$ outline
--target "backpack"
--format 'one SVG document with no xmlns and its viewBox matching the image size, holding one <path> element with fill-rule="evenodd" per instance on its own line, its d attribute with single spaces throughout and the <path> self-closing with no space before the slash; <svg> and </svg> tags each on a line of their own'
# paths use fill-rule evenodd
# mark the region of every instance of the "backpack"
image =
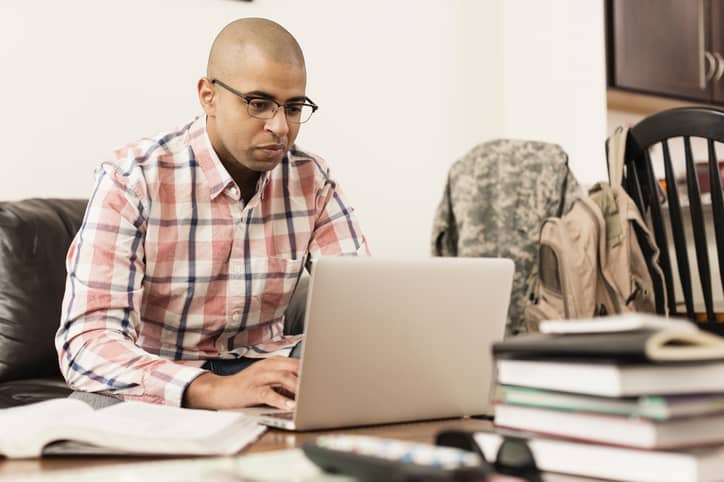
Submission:
<svg viewBox="0 0 724 482">
<path fill-rule="evenodd" d="M 529 280 L 529 294 L 524 317 L 529 332 L 539 331 L 538 324 L 541 320 L 588 318 L 628 312 L 667 312 L 666 295 L 662 272 L 658 263 L 659 250 L 637 207 L 621 185 L 627 129 L 619 128 L 609 140 L 609 182 L 597 182 L 589 191 L 588 195 L 577 199 L 568 213 L 562 216 L 547 218 L 541 227 L 536 266 Z"/>
</svg>

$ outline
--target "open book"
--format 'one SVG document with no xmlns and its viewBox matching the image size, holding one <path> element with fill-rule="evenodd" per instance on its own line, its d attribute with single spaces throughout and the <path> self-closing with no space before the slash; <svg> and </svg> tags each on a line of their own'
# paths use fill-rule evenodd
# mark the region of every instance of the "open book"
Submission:
<svg viewBox="0 0 724 482">
<path fill-rule="evenodd" d="M 669 318 L 655 314 L 633 312 L 624 314 L 604 316 L 587 319 L 549 320 L 540 322 L 540 332 L 547 334 L 569 334 L 626 332 L 642 330 L 655 331 L 665 330 L 670 331 L 676 330 L 694 332 L 698 331 L 696 324 L 688 320 L 676 318 Z"/>
<path fill-rule="evenodd" d="M 164 455 L 228 455 L 237 453 L 263 433 L 265 428 L 249 417 L 237 412 L 212 411 L 185 409 L 138 402 L 126 402 L 95 410 L 84 402 L 72 399 L 56 399 L 43 402 L 0 410 L 0 454 L 10 458 L 23 458 L 36 457 L 46 454 L 79 454 Z"/>
</svg>

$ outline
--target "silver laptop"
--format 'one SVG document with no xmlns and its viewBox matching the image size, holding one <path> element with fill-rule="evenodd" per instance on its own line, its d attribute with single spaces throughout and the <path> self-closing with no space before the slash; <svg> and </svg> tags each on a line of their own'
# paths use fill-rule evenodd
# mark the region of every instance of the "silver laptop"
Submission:
<svg viewBox="0 0 724 482">
<path fill-rule="evenodd" d="M 305 321 L 305 337 L 294 413 L 258 407 L 241 411 L 256 416 L 261 423 L 280 428 L 299 431 L 455 417 L 490 413 L 493 382 L 492 343 L 503 338 L 514 270 L 512 260 L 496 258 L 433 258 L 323 257 L 314 264 L 309 288 Z"/>
</svg>

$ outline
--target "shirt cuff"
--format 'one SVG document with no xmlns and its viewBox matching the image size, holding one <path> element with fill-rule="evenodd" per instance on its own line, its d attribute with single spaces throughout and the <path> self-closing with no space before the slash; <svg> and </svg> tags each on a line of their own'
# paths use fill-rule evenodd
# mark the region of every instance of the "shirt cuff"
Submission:
<svg viewBox="0 0 724 482">
<path fill-rule="evenodd" d="M 181 408 L 184 392 L 194 379 L 208 371 L 199 368 L 182 365 L 169 361 L 144 373 L 143 380 L 144 394 L 142 398 L 158 403 Z"/>
</svg>

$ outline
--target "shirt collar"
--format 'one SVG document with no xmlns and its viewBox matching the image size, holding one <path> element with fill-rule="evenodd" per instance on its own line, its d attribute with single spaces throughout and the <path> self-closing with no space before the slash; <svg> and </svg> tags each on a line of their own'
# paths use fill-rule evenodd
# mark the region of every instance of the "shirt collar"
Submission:
<svg viewBox="0 0 724 482">
<path fill-rule="evenodd" d="M 236 185 L 230 175 L 221 162 L 210 141 L 206 125 L 206 116 L 201 116 L 192 123 L 190 130 L 190 138 L 191 146 L 196 160 L 206 178 L 209 188 L 211 199 L 214 199 L 230 186 Z"/>
<path fill-rule="evenodd" d="M 211 199 L 214 199 L 226 190 L 232 187 L 236 188 L 236 198 L 239 199 L 239 192 L 238 187 L 235 182 L 222 163 L 214 149 L 209 137 L 207 127 L 206 116 L 204 115 L 196 119 L 193 123 L 190 130 L 191 140 L 191 145 L 197 161 L 203 172 L 208 182 Z M 271 176 L 271 171 L 266 171 L 260 177 L 257 183 L 257 192 L 260 192 L 261 199 L 263 199 L 264 189 L 268 182 Z"/>
</svg>

